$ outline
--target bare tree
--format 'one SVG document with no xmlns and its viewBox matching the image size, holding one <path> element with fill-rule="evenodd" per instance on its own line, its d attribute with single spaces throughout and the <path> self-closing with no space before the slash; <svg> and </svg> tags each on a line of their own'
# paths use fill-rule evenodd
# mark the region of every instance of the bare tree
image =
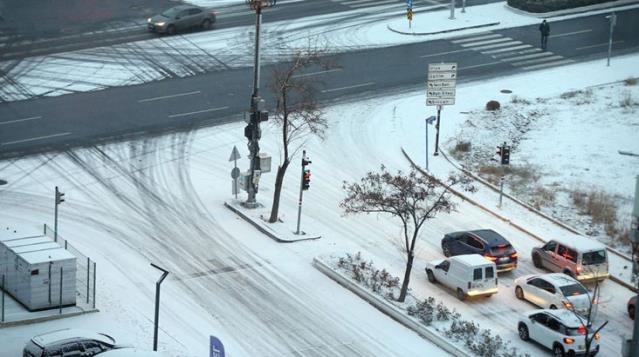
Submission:
<svg viewBox="0 0 639 357">
<path fill-rule="evenodd" d="M 318 82 L 315 77 L 301 75 L 308 69 L 317 68 L 325 70 L 336 66 L 324 56 L 328 53 L 325 49 L 321 49 L 309 42 L 308 46 L 304 49 L 295 51 L 288 66 L 276 68 L 273 72 L 271 87 L 277 98 L 276 110 L 274 114 L 273 120 L 281 129 L 281 161 L 277 171 L 271 212 L 269 222 L 274 224 L 278 219 L 278 215 L 281 192 L 285 174 L 293 156 L 298 152 L 302 145 L 292 146 L 293 143 L 309 135 L 314 135 L 323 140 L 325 130 L 328 126 L 318 102 L 316 95 L 318 91 L 316 86 Z"/>
<path fill-rule="evenodd" d="M 407 294 L 410 276 L 413 264 L 416 242 L 420 229 L 426 220 L 434 218 L 440 212 L 449 213 L 455 209 L 455 205 L 452 201 L 450 195 L 450 186 L 462 182 L 467 185 L 468 182 L 458 177 L 449 177 L 446 183 L 442 182 L 431 176 L 422 175 L 413 169 L 406 175 L 400 170 L 393 176 L 382 164 L 380 172 L 370 172 L 357 183 L 344 183 L 343 187 L 347 196 L 340 204 L 345 214 L 366 213 L 385 213 L 400 219 L 403 227 L 403 251 L 406 255 L 406 267 L 398 301 L 403 302 Z M 467 186 L 467 190 L 472 190 L 472 186 Z"/>
<path fill-rule="evenodd" d="M 594 325 L 598 311 L 598 306 L 600 295 L 600 277 L 595 273 L 595 285 L 592 293 L 588 293 L 589 299 L 589 303 L 588 308 L 585 313 L 576 311 L 573 305 L 569 309 L 579 320 L 584 327 L 586 356 L 590 355 L 592 344 L 594 339 L 599 339 L 599 332 L 608 324 L 607 320 L 597 327 Z"/>
</svg>

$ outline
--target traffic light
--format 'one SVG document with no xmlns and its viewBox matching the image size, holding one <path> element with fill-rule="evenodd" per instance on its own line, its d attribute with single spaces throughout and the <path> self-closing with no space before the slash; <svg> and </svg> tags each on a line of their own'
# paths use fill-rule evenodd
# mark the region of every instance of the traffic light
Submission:
<svg viewBox="0 0 639 357">
<path fill-rule="evenodd" d="M 509 163 L 510 147 L 508 146 L 504 146 L 502 151 L 501 162 L 502 165 L 508 165 Z"/>
<path fill-rule="evenodd" d="M 310 183 L 311 173 L 310 169 L 304 169 L 303 176 L 303 190 L 308 190 L 310 186 Z"/>
<path fill-rule="evenodd" d="M 503 151 L 502 146 L 498 146 L 497 149 L 497 155 L 501 158 L 503 154 Z"/>
<path fill-rule="evenodd" d="M 57 185 L 55 188 L 55 201 L 56 205 L 61 203 L 65 201 L 65 199 L 63 198 L 65 194 L 59 191 Z"/>
<path fill-rule="evenodd" d="M 253 123 L 254 122 L 250 122 L 244 129 L 244 134 L 246 138 L 250 140 L 252 139 Z"/>
<path fill-rule="evenodd" d="M 268 119 L 269 113 L 266 111 L 258 111 L 250 114 L 251 123 L 252 122 L 258 122 L 267 121 Z"/>
</svg>

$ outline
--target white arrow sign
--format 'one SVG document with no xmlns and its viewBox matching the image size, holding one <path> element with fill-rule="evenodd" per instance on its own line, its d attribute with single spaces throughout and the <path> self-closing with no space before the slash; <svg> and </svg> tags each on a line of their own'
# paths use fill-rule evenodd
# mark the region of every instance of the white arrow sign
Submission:
<svg viewBox="0 0 639 357">
<path fill-rule="evenodd" d="M 431 81 L 427 81 L 427 87 L 430 89 L 438 89 L 451 88 L 455 88 L 456 84 L 456 80 L 435 80 Z"/>
<path fill-rule="evenodd" d="M 455 98 L 455 89 L 435 90 L 429 90 L 431 89 L 427 90 L 427 96 L 433 98 Z"/>
<path fill-rule="evenodd" d="M 427 98 L 426 101 L 426 105 L 428 106 L 447 105 L 454 105 L 455 103 L 455 99 L 453 98 Z"/>
<path fill-rule="evenodd" d="M 427 78 L 430 82 L 430 80 L 445 80 L 456 79 L 457 77 L 456 72 L 429 72 Z"/>
</svg>

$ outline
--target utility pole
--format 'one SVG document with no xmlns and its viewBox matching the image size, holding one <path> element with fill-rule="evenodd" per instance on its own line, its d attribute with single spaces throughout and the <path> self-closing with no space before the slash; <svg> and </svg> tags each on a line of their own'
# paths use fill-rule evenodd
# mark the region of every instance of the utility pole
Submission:
<svg viewBox="0 0 639 357">
<path fill-rule="evenodd" d="M 455 19 L 454 13 L 455 9 L 455 0 L 451 0 L 450 5 L 450 15 L 449 19 L 451 19 L 451 20 Z"/>
<path fill-rule="evenodd" d="M 425 168 L 426 171 L 429 171 L 429 167 L 428 156 L 429 155 L 428 150 L 428 125 L 432 125 L 436 118 L 435 116 L 431 116 L 425 119 L 425 149 L 426 153 Z"/>
<path fill-rule="evenodd" d="M 611 15 L 605 17 L 609 19 L 610 25 L 609 36 L 608 53 L 607 62 L 607 66 L 610 66 L 610 60 L 612 48 L 613 38 L 613 33 L 614 27 L 616 24 L 617 15 L 613 12 Z"/>
<path fill-rule="evenodd" d="M 260 29 L 262 17 L 262 9 L 275 5 L 275 0 L 245 0 L 249 7 L 256 12 L 255 43 L 254 66 L 253 89 L 250 104 L 250 116 L 248 124 L 245 128 L 245 135 L 249 141 L 248 143 L 250 164 L 248 186 L 248 198 L 244 205 L 248 208 L 253 208 L 257 207 L 256 195 L 261 174 L 260 168 L 259 147 L 259 140 L 261 136 L 260 122 L 268 120 L 268 112 L 262 111 L 263 101 L 259 95 L 260 71 Z"/>
<path fill-rule="evenodd" d="M 632 215 L 630 235 L 633 251 L 633 273 L 636 274 L 639 270 L 639 256 L 638 258 L 639 250 L 639 175 L 636 178 L 634 205 Z M 634 327 L 629 356 L 639 356 L 639 321 L 638 314 L 635 308 Z M 639 289 L 639 280 L 636 275 L 632 277 L 636 280 L 636 282 Z M 639 302 L 639 293 L 636 298 Z"/>
<path fill-rule="evenodd" d="M 438 148 L 439 142 L 439 136 L 440 122 L 442 105 L 437 105 L 437 112 L 435 128 L 436 128 L 435 147 L 434 156 L 438 156 L 439 154 L 439 146 Z"/>
<path fill-rule="evenodd" d="M 297 226 L 295 234 L 300 234 L 301 211 L 302 207 L 303 193 L 304 190 L 308 190 L 310 186 L 310 181 L 311 173 L 309 169 L 306 169 L 306 166 L 312 163 L 306 156 L 306 152 L 307 151 L 303 150 L 302 159 L 302 163 L 301 161 L 302 167 L 301 174 L 300 191 L 298 205 L 298 209 Z"/>
<path fill-rule="evenodd" d="M 59 191 L 58 186 L 55 186 L 55 199 L 54 220 L 54 241 L 57 242 L 58 224 L 58 205 L 65 201 L 65 199 L 63 198 L 65 194 Z"/>
<path fill-rule="evenodd" d="M 160 278 L 156 283 L 155 307 L 154 331 L 153 351 L 157 351 L 158 337 L 159 315 L 160 293 L 160 286 L 163 281 L 169 273 L 168 271 L 160 267 L 153 263 L 151 263 L 151 266 L 163 272 Z"/>
</svg>

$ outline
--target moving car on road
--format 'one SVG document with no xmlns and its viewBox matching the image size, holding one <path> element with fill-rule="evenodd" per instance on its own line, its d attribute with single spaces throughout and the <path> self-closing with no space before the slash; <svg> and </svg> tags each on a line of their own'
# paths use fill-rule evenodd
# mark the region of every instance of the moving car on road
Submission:
<svg viewBox="0 0 639 357">
<path fill-rule="evenodd" d="M 498 292 L 497 284 L 496 267 L 494 263 L 477 254 L 463 255 L 455 256 L 445 260 L 438 260 L 428 263 L 425 270 L 427 274 L 428 280 L 432 283 L 439 283 L 455 291 L 458 298 L 462 300 L 469 296 L 490 296 Z"/>
<path fill-rule="evenodd" d="M 194 5 L 180 5 L 169 9 L 160 14 L 150 18 L 147 21 L 147 26 L 150 31 L 160 33 L 164 33 L 172 35 L 179 31 L 192 28 L 199 27 L 205 30 L 209 30 L 216 21 L 216 13 Z"/>
<path fill-rule="evenodd" d="M 496 264 L 497 272 L 509 271 L 517 268 L 517 261 L 518 253 L 506 239 L 495 231 L 488 229 L 482 230 L 464 231 L 449 233 L 445 235 L 441 242 L 443 252 L 446 257 L 454 256 L 464 254 L 479 254 L 492 261 Z"/>
<path fill-rule="evenodd" d="M 106 351 L 126 346 L 117 345 L 115 340 L 109 335 L 78 329 L 62 329 L 35 336 L 26 345 L 23 351 L 23 357 L 67 356 L 84 356 L 89 357 Z"/>
<path fill-rule="evenodd" d="M 596 298 L 592 298 L 587 289 L 579 282 L 573 278 L 562 273 L 551 273 L 547 274 L 539 274 L 523 276 L 514 280 L 516 297 L 521 300 L 526 300 L 542 308 L 556 309 L 563 308 L 575 311 L 584 316 L 588 314 L 591 306 L 593 306 L 592 313 L 595 313 L 597 302 Z"/>
<path fill-rule="evenodd" d="M 609 277 L 608 266 L 608 257 L 605 245 L 587 238 L 574 239 L 576 240 L 560 239 L 549 240 L 543 247 L 532 248 L 532 258 L 534 266 L 538 268 L 544 268 L 551 271 L 564 273 L 580 281 L 599 281 L 604 280 Z"/>
<path fill-rule="evenodd" d="M 564 309 L 556 310 L 546 310 L 535 310 L 525 313 L 518 323 L 518 334 L 523 341 L 534 340 L 543 346 L 552 350 L 554 356 L 582 356 L 586 354 L 586 334 L 587 330 L 580 320 L 573 312 Z M 599 343 L 600 337 L 599 333 L 589 332 L 588 338 L 592 340 L 588 356 L 594 356 L 598 353 L 600 348 Z"/>
</svg>

